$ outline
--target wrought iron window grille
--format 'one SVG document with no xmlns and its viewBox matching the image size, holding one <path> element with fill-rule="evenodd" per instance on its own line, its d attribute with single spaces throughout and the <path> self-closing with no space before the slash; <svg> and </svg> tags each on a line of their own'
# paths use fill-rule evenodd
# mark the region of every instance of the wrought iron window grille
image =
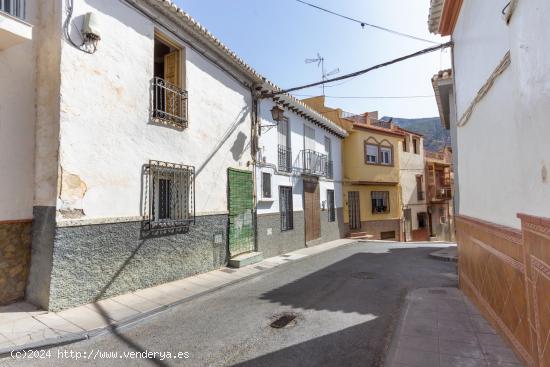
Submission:
<svg viewBox="0 0 550 367">
<path fill-rule="evenodd" d="M 188 126 L 188 95 L 187 91 L 180 88 L 176 85 L 170 83 L 159 77 L 154 77 L 151 82 L 151 99 L 152 103 L 151 108 L 151 117 L 154 122 L 169 125 L 183 129 Z"/>
<path fill-rule="evenodd" d="M 279 189 L 279 205 L 281 225 L 281 231 L 285 231 L 294 229 L 293 222 L 293 208 L 292 187 L 280 186 Z"/>
<path fill-rule="evenodd" d="M 26 0 L 0 0 L 0 11 L 4 12 L 13 16 L 24 20 L 26 17 Z"/>
<path fill-rule="evenodd" d="M 177 229 L 188 229 L 189 225 L 195 223 L 195 170 L 193 166 L 184 165 L 153 160 L 150 160 L 146 170 L 148 181 L 148 215 L 144 223 L 144 229 L 148 232 L 162 233 L 173 231 Z"/>
<path fill-rule="evenodd" d="M 278 145 L 278 170 L 282 172 L 288 172 L 286 173 L 292 172 L 292 153 L 290 148 L 282 145 Z"/>
<path fill-rule="evenodd" d="M 334 222 L 336 218 L 335 211 L 335 205 L 334 190 L 327 190 L 327 197 L 328 217 L 328 221 L 330 222 Z"/>
</svg>

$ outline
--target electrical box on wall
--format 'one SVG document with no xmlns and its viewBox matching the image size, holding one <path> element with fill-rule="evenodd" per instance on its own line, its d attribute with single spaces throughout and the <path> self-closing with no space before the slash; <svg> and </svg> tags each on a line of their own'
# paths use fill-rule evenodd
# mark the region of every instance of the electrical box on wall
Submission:
<svg viewBox="0 0 550 367">
<path fill-rule="evenodd" d="M 97 41 L 101 39 L 100 35 L 99 28 L 97 21 L 97 17 L 93 13 L 89 12 L 84 15 L 84 19 L 81 32 L 83 36 L 86 41 Z"/>
</svg>

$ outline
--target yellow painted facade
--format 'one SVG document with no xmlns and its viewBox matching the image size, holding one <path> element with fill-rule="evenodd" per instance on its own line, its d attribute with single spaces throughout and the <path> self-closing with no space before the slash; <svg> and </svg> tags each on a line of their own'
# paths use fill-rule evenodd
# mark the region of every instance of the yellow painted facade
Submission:
<svg viewBox="0 0 550 367">
<path fill-rule="evenodd" d="M 320 96 L 302 100 L 308 105 L 347 130 L 349 135 L 343 141 L 343 184 L 344 222 L 349 225 L 350 221 L 350 215 L 348 194 L 351 190 L 359 193 L 360 228 L 355 228 L 355 231 L 375 232 L 379 234 L 387 229 L 395 230 L 397 240 L 401 237 L 402 206 L 399 180 L 400 176 L 399 160 L 402 147 L 403 134 L 388 123 L 381 126 L 376 114 L 370 118 L 368 114 L 347 117 L 340 108 L 327 108 L 324 103 L 324 97 Z M 392 165 L 372 164 L 366 163 L 366 156 L 365 145 L 367 143 L 392 148 Z M 371 196 L 373 191 L 384 191 L 389 193 L 389 211 L 385 213 L 377 213 L 373 212 Z M 354 231 L 353 227 L 350 231 Z"/>
<path fill-rule="evenodd" d="M 394 219 L 401 219 L 402 214 L 401 207 L 401 197 L 399 189 L 399 151 L 401 147 L 401 137 L 377 133 L 365 128 L 355 127 L 348 131 L 349 135 L 344 141 L 343 148 L 344 206 L 344 222 L 349 223 L 348 196 L 348 191 L 359 191 L 360 203 L 361 222 Z M 393 166 L 369 164 L 365 163 L 365 145 L 367 141 L 371 143 L 390 143 L 393 150 Z M 388 191 L 390 208 L 388 213 L 372 213 L 371 191 Z"/>
</svg>

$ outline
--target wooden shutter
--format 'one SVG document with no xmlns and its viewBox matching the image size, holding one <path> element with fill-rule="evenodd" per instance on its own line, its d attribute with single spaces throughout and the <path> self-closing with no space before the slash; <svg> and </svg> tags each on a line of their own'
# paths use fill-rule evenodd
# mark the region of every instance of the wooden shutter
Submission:
<svg viewBox="0 0 550 367">
<path fill-rule="evenodd" d="M 179 49 L 164 56 L 164 79 L 168 82 L 178 86 L 180 85 L 179 80 Z"/>
</svg>

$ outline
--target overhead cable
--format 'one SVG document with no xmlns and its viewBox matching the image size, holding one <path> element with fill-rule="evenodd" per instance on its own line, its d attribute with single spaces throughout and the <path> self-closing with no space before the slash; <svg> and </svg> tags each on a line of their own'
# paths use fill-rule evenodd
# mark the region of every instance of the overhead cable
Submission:
<svg viewBox="0 0 550 367">
<path fill-rule="evenodd" d="M 338 81 L 354 77 L 365 74 L 371 71 L 391 65 L 412 58 L 416 57 L 439 50 L 447 48 L 452 46 L 452 41 L 446 43 L 435 46 L 418 51 L 392 60 L 364 69 L 351 73 L 337 77 L 332 78 L 296 87 L 270 92 L 272 93 L 264 93 L 263 97 L 271 97 L 277 95 L 289 93 L 294 91 L 308 88 L 331 82 Z"/>
<path fill-rule="evenodd" d="M 415 36 L 384 27 L 376 25 L 363 21 L 346 16 L 335 12 L 301 0 L 295 0 L 298 2 L 303 4 L 331 14 L 348 20 L 360 24 L 363 29 L 366 26 L 370 27 L 401 36 L 420 41 L 435 44 L 439 44 L 433 41 Z"/>
</svg>

